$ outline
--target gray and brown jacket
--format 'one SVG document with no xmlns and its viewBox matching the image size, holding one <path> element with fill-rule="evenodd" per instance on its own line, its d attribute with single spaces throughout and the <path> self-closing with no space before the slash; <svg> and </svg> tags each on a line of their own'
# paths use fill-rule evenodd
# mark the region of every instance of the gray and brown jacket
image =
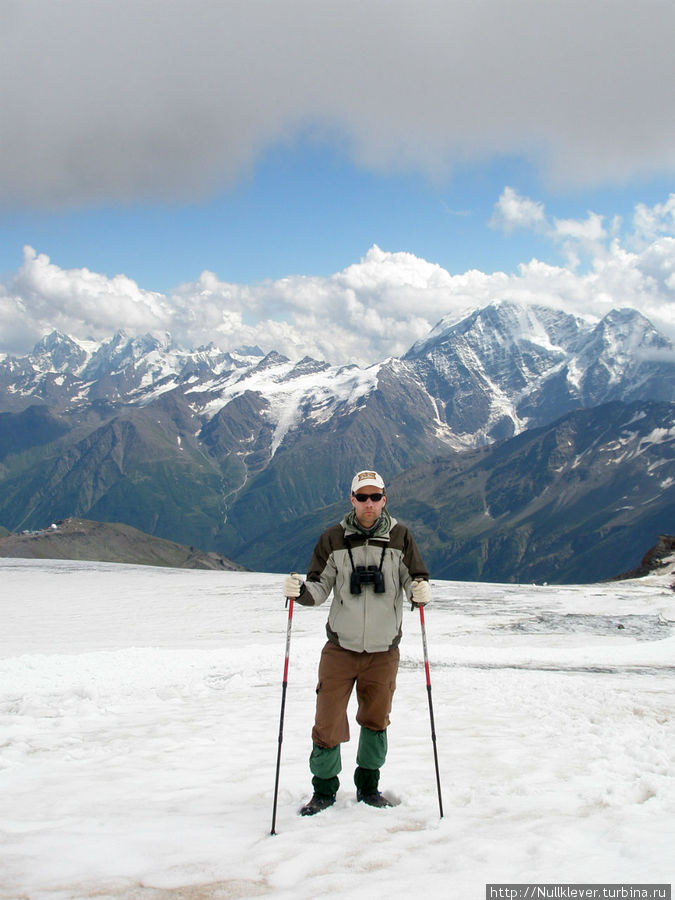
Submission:
<svg viewBox="0 0 675 900">
<path fill-rule="evenodd" d="M 326 530 L 317 541 L 298 603 L 309 606 L 323 604 L 333 590 L 333 598 L 326 627 L 328 640 L 348 650 L 359 652 L 382 652 L 398 645 L 401 638 L 404 601 L 411 596 L 413 582 L 417 578 L 428 580 L 429 575 L 409 529 L 385 513 L 383 517 L 387 527 L 377 530 L 377 537 L 368 537 L 343 519 L 341 523 Z M 363 584 L 359 594 L 351 594 L 350 583 L 353 568 L 360 565 L 381 567 L 384 578 L 384 593 L 376 593 L 373 584 Z"/>
</svg>

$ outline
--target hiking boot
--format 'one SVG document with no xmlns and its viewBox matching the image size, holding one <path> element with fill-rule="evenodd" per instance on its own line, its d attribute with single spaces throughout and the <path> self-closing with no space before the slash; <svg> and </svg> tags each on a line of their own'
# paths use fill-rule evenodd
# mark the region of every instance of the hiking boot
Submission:
<svg viewBox="0 0 675 900">
<path fill-rule="evenodd" d="M 326 809 L 334 804 L 336 797 L 333 795 L 319 794 L 315 792 L 310 800 L 300 810 L 300 815 L 305 816 L 309 816 L 314 815 Z"/>
<path fill-rule="evenodd" d="M 357 802 L 363 802 L 370 806 L 378 808 L 388 808 L 394 805 L 378 791 L 371 793 L 363 793 L 359 791 L 357 794 Z"/>
</svg>

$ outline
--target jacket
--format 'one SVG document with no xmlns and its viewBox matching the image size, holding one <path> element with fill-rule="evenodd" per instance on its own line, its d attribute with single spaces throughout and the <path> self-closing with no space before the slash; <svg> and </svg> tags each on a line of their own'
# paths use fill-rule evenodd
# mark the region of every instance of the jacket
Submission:
<svg viewBox="0 0 675 900">
<path fill-rule="evenodd" d="M 326 628 L 328 640 L 345 649 L 357 652 L 382 652 L 399 645 L 402 633 L 403 603 L 411 597 L 413 581 L 417 578 L 428 580 L 429 575 L 409 529 L 387 514 L 388 528 L 378 530 L 377 537 L 367 537 L 343 519 L 341 523 L 326 530 L 317 541 L 298 602 L 303 605 L 321 605 L 334 591 Z M 376 592 L 373 583 L 360 584 L 360 593 L 352 593 L 350 586 L 352 574 L 357 566 L 374 566 L 382 571 L 384 592 Z"/>
</svg>

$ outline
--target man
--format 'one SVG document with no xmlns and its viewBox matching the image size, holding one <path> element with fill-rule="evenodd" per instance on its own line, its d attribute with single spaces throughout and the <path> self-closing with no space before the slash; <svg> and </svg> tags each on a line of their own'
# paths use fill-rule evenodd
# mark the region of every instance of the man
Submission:
<svg viewBox="0 0 675 900">
<path fill-rule="evenodd" d="M 388 515 L 384 480 L 376 471 L 359 471 L 351 483 L 351 510 L 340 523 L 324 531 L 316 545 L 304 584 L 296 573 L 285 577 L 284 594 L 307 606 L 320 605 L 334 591 L 326 628 L 328 640 L 323 649 L 319 665 L 315 722 L 312 732 L 313 746 L 310 759 L 314 795 L 300 811 L 302 815 L 314 815 L 335 803 L 341 768 L 340 744 L 350 739 L 346 707 L 355 683 L 358 703 L 356 719 L 361 728 L 354 777 L 358 800 L 378 808 L 392 805 L 378 790 L 380 771 L 387 754 L 387 729 L 395 687 L 405 599 L 422 606 L 430 601 L 429 575 L 409 529 Z"/>
</svg>

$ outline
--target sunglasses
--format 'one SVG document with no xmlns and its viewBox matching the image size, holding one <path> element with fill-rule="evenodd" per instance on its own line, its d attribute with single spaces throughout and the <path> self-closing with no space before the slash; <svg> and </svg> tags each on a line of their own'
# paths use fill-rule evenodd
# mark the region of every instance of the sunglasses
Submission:
<svg viewBox="0 0 675 900">
<path fill-rule="evenodd" d="M 355 493 L 354 496 L 357 501 L 361 503 L 366 503 L 369 499 L 375 502 L 380 502 L 385 495 L 381 492 L 377 492 L 372 494 L 360 493 Z"/>
</svg>

